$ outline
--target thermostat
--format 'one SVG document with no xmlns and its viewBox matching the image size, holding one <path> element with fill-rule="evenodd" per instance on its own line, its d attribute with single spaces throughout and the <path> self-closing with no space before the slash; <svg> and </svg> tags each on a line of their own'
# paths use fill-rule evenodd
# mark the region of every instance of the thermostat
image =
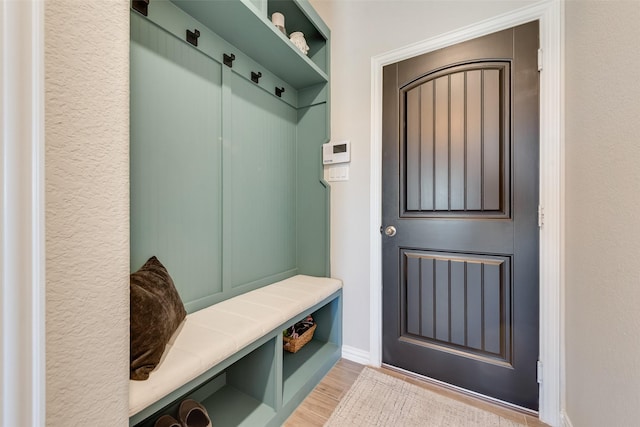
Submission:
<svg viewBox="0 0 640 427">
<path fill-rule="evenodd" d="M 350 141 L 343 141 L 333 142 L 334 141 L 323 144 L 323 164 L 333 164 L 350 162 Z"/>
</svg>

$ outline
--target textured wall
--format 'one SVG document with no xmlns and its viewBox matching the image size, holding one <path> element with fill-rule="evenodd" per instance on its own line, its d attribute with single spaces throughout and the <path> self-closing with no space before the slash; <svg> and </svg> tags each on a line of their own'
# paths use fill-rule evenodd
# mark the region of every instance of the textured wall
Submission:
<svg viewBox="0 0 640 427">
<path fill-rule="evenodd" d="M 331 87 L 331 137 L 335 140 L 351 139 L 350 181 L 331 183 L 331 257 L 332 275 L 344 280 L 344 345 L 369 352 L 370 250 L 370 167 L 371 57 L 379 55 L 519 8 L 533 2 L 519 1 L 458 1 L 436 0 L 424 1 L 396 0 L 358 1 L 334 0 L 311 0 L 313 5 L 332 30 Z"/>
<path fill-rule="evenodd" d="M 128 112 L 129 2 L 120 0 L 85 2 L 63 0 L 46 2 L 45 18 L 46 158 L 46 331 L 46 404 L 47 426 L 123 426 L 127 424 L 128 402 L 129 231 Z"/>
<path fill-rule="evenodd" d="M 640 38 L 640 3 L 633 1 L 568 1 L 566 7 L 566 326 L 566 409 L 572 424 L 577 427 L 638 425 L 637 413 L 640 396 L 640 309 L 640 223 L 638 217 L 640 206 L 640 85 L 637 74 L 640 64 L 637 45 Z"/>
</svg>

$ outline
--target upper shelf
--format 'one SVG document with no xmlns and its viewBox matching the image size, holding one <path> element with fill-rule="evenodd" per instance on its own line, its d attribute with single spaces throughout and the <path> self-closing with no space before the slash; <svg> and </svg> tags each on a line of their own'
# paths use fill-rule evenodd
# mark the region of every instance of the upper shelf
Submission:
<svg viewBox="0 0 640 427">
<path fill-rule="evenodd" d="M 310 19 L 320 19 L 315 16 L 310 17 L 311 11 L 302 9 L 295 0 L 270 0 L 268 14 L 275 8 L 285 14 L 285 25 L 288 32 L 303 31 L 310 49 L 308 57 L 301 53 L 270 21 L 266 15 L 248 0 L 170 0 L 177 6 L 193 17 L 276 75 L 297 89 L 328 81 L 327 71 L 328 59 L 328 50 L 326 44 L 328 30 L 321 20 L 317 26 Z"/>
</svg>

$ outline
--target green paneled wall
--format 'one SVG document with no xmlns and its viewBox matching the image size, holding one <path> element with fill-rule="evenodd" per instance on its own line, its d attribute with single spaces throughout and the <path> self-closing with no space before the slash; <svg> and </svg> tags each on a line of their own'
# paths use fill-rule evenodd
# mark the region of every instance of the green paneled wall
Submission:
<svg viewBox="0 0 640 427">
<path fill-rule="evenodd" d="M 299 119 L 298 131 L 297 154 L 298 173 L 297 177 L 298 189 L 297 219 L 298 229 L 297 237 L 298 257 L 298 268 L 306 274 L 320 276 L 329 276 L 330 272 L 329 259 L 327 255 L 329 251 L 329 220 L 327 212 L 329 205 L 329 187 L 322 180 L 323 171 L 322 162 L 322 150 L 321 145 L 328 140 L 326 124 L 327 116 L 326 103 L 322 103 L 299 109 L 298 113 Z"/>
<path fill-rule="evenodd" d="M 222 252 L 221 101 L 221 66 L 134 13 L 131 24 L 131 142 L 130 146 L 131 178 L 131 268 L 136 271 L 151 255 L 156 255 L 167 267 L 184 302 L 192 302 L 222 291 Z"/>
<path fill-rule="evenodd" d="M 231 104 L 232 126 L 229 143 L 231 174 L 230 180 L 231 202 L 230 217 L 232 233 L 229 244 L 231 248 L 231 286 L 235 287 L 280 274 L 292 275 L 296 273 L 296 142 L 297 110 L 241 77 L 231 73 L 232 100 Z"/>
<path fill-rule="evenodd" d="M 189 313 L 238 294 L 297 274 L 328 275 L 328 189 L 322 181 L 321 144 L 327 141 L 327 84 L 320 84 L 301 90 L 285 102 L 264 86 L 249 81 L 246 69 L 250 64 L 236 63 L 232 69 L 200 51 L 154 23 L 134 12 L 131 16 L 131 267 L 133 272 L 154 254 L 166 265 Z M 164 20 L 173 13 L 169 5 L 160 10 Z M 174 7 L 180 21 L 185 19 L 183 12 Z"/>
</svg>

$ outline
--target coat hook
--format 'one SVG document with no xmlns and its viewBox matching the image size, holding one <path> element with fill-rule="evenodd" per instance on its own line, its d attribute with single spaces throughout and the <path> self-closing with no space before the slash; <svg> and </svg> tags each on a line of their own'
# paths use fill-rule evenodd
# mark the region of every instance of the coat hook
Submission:
<svg viewBox="0 0 640 427">
<path fill-rule="evenodd" d="M 260 72 L 256 73 L 252 71 L 251 74 L 251 80 L 255 83 L 259 83 L 259 79 L 262 77 L 262 73 Z"/>
<path fill-rule="evenodd" d="M 148 10 L 149 0 L 132 0 L 132 8 L 138 12 L 145 16 L 148 16 Z"/>
<path fill-rule="evenodd" d="M 200 31 L 196 29 L 195 28 L 193 32 L 188 29 L 186 31 L 186 40 L 190 43 L 195 46 L 198 46 L 198 39 L 200 36 Z"/>
<path fill-rule="evenodd" d="M 275 92 L 276 96 L 281 97 L 283 92 L 285 92 L 285 88 L 284 87 L 278 88 L 280 87 L 275 87 Z"/>
<path fill-rule="evenodd" d="M 231 68 L 233 67 L 233 62 L 236 58 L 234 54 L 226 55 L 228 54 L 223 54 L 223 64 Z"/>
</svg>

